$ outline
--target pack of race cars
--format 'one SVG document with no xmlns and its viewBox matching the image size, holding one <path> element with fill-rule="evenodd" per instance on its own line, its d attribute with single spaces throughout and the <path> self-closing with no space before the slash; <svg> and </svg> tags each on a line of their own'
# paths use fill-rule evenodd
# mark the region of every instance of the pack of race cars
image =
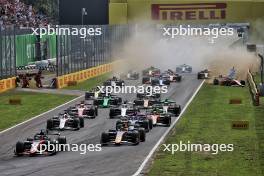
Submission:
<svg viewBox="0 0 264 176">
<path fill-rule="evenodd" d="M 181 105 L 177 104 L 174 100 L 167 99 L 163 99 L 160 93 L 149 94 L 148 92 L 138 93 L 133 101 L 129 102 L 116 95 L 104 93 L 95 88 L 85 94 L 85 100 L 64 110 L 56 116 L 49 118 L 46 123 L 46 130 L 42 130 L 31 138 L 28 138 L 24 141 L 17 141 L 14 152 L 18 156 L 27 155 L 31 156 L 42 155 L 53 155 L 57 153 L 56 149 L 49 151 L 45 151 L 39 152 L 38 148 L 43 144 L 51 143 L 52 144 L 66 144 L 66 136 L 61 136 L 59 132 L 65 130 L 79 130 L 85 127 L 85 119 L 95 119 L 98 115 L 98 109 L 102 108 L 109 109 L 109 119 L 116 119 L 115 126 L 107 131 L 102 132 L 100 140 L 102 145 L 108 145 L 112 144 L 116 145 L 127 144 L 137 145 L 147 139 L 147 133 L 151 133 L 151 130 L 156 127 L 161 126 L 169 127 L 172 122 L 172 117 L 176 117 L 180 115 L 181 111 Z M 191 72 L 192 68 L 186 65 L 182 65 L 176 68 L 177 73 L 169 69 L 163 72 L 160 69 L 153 67 L 148 68 L 142 71 L 142 84 L 150 86 L 168 86 L 173 83 L 182 81 L 182 77 L 179 73 Z M 119 86 L 121 87 L 125 85 L 126 80 L 138 80 L 140 74 L 134 71 L 130 71 L 126 74 L 121 75 L 124 80 L 114 77 L 108 80 L 103 83 L 104 86 Z M 209 70 L 203 70 L 197 74 L 197 79 L 205 79 L 209 78 Z M 56 138 L 52 138 L 52 136 L 57 136 Z"/>
</svg>

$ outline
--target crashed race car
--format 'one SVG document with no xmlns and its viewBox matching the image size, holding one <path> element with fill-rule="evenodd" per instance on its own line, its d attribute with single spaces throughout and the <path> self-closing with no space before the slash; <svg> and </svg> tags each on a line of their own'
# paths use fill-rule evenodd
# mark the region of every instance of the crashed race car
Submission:
<svg viewBox="0 0 264 176">
<path fill-rule="evenodd" d="M 245 80 L 239 80 L 235 79 L 236 75 L 236 71 L 234 67 L 231 69 L 230 70 L 229 75 L 225 77 L 225 76 L 220 75 L 219 77 L 214 79 L 213 82 L 214 85 L 231 86 L 236 87 L 244 87 L 246 83 Z"/>
<path fill-rule="evenodd" d="M 160 69 L 156 68 L 152 66 L 142 71 L 142 76 L 159 76 L 161 72 Z"/>
<path fill-rule="evenodd" d="M 176 73 L 191 73 L 192 71 L 192 67 L 188 65 L 184 64 L 182 65 L 180 65 L 176 67 Z"/>
<path fill-rule="evenodd" d="M 95 99 L 93 104 L 98 107 L 101 108 L 117 107 L 117 106 L 121 105 L 122 101 L 122 99 L 123 98 L 112 95 L 107 95 L 109 96 L 99 97 L 96 99 Z"/>
<path fill-rule="evenodd" d="M 206 69 L 204 70 L 203 70 L 197 73 L 197 79 L 209 79 L 210 77 L 210 71 Z"/>
<path fill-rule="evenodd" d="M 128 124 L 120 124 L 117 128 L 116 130 L 110 130 L 107 132 L 103 132 L 101 136 L 101 144 L 104 145 L 112 144 L 116 145 L 127 144 L 137 145 L 141 142 L 140 141 L 144 142 L 146 137 L 145 130 L 144 128 L 138 128 L 132 125 L 128 126 L 126 125 Z"/>
<path fill-rule="evenodd" d="M 126 103 L 122 104 L 120 108 L 110 108 L 110 110 L 109 117 L 112 118 L 118 118 L 123 117 L 129 115 L 136 114 L 134 113 L 139 112 L 139 109 L 133 106 L 131 105 L 133 104 L 129 104 Z"/>
<path fill-rule="evenodd" d="M 113 78 L 108 80 L 103 83 L 103 86 L 106 86 L 104 87 L 109 86 L 114 86 L 112 87 L 117 86 L 121 87 L 125 85 L 124 81 L 120 79 L 116 78 L 118 77 L 113 77 Z"/>
<path fill-rule="evenodd" d="M 130 70 L 130 72 L 129 70 L 127 74 L 123 74 L 120 76 L 122 79 L 133 80 L 138 80 L 139 78 L 139 73 L 135 71 Z"/>
<path fill-rule="evenodd" d="M 121 119 L 116 122 L 116 125 L 117 129 L 119 125 L 122 124 L 126 123 L 127 126 L 132 125 L 138 128 L 144 128 L 146 132 L 148 132 L 153 128 L 153 124 L 152 119 L 148 119 L 146 115 L 141 113 L 137 113 L 135 114 L 130 116 L 126 116 L 119 118 Z"/>
<path fill-rule="evenodd" d="M 52 150 L 48 150 L 48 146 L 47 148 L 46 146 L 46 150 L 40 146 L 43 145 L 49 146 L 47 145 L 53 144 L 54 146 L 60 144 L 66 144 L 66 137 L 60 135 L 59 133 L 55 134 L 48 134 L 48 132 L 43 130 L 42 129 L 39 133 L 35 134 L 33 138 L 28 138 L 24 141 L 18 141 L 15 148 L 14 153 L 17 156 L 21 156 L 26 155 L 30 156 L 45 155 L 45 156 L 54 155 L 57 153 L 56 147 L 52 148 Z M 57 135 L 58 137 L 52 139 L 50 136 L 53 135 Z"/>
<path fill-rule="evenodd" d="M 77 104 L 77 105 L 73 107 L 69 107 L 68 110 L 71 114 L 77 115 L 78 117 L 85 118 L 96 118 L 96 117 L 98 114 L 98 110 L 97 106 L 95 106 L 91 104 L 86 104 L 83 102 L 79 104 Z"/>
<path fill-rule="evenodd" d="M 58 115 L 60 116 L 55 116 L 52 118 L 47 120 L 47 127 L 46 125 L 47 130 L 79 130 L 79 129 L 84 127 L 84 118 L 82 117 L 77 117 L 75 113 L 71 114 L 69 113 L 71 112 L 66 112 L 64 113 Z M 67 109 L 66 111 L 68 111 Z"/>
</svg>

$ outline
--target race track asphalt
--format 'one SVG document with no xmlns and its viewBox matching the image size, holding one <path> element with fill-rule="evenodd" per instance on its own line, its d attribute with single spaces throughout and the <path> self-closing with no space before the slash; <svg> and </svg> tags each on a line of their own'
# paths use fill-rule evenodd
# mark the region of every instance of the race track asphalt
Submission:
<svg viewBox="0 0 264 176">
<path fill-rule="evenodd" d="M 82 97 L 74 102 L 54 110 L 46 114 L 27 123 L 21 125 L 6 132 L 0 134 L 0 175 L 3 176 L 72 176 L 126 176 L 131 175 L 136 172 L 138 168 L 153 147 L 168 127 L 154 127 L 147 135 L 146 142 L 140 144 L 136 146 L 130 146 L 126 145 L 118 146 L 112 146 L 102 147 L 102 151 L 97 152 L 93 151 L 82 155 L 78 152 L 61 152 L 54 156 L 26 157 L 15 157 L 13 152 L 15 144 L 18 140 L 24 140 L 28 137 L 32 137 L 40 129 L 45 129 L 47 119 L 61 112 L 69 106 L 73 105 L 80 101 Z M 96 144 L 100 143 L 100 137 L 102 132 L 115 128 L 116 119 L 109 119 L 109 109 L 100 109 L 96 119 L 89 119 L 85 120 L 85 127 L 78 131 L 65 131 L 61 132 L 61 135 L 66 135 L 68 143 L 85 144 Z M 196 75 L 184 75 L 184 79 L 179 83 L 174 83 L 170 86 L 167 94 L 163 95 L 163 98 L 166 97 L 173 99 L 184 107 L 193 94 L 202 82 L 201 80 L 197 80 Z M 131 101 L 135 98 L 135 94 L 121 95 L 126 99 Z M 128 81 L 128 85 L 139 84 L 139 81 Z M 173 120 L 177 119 L 174 116 Z"/>
</svg>

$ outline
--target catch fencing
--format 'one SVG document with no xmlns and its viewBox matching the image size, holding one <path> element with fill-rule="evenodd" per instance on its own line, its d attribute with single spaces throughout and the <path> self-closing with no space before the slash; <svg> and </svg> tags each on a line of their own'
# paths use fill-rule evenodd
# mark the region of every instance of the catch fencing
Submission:
<svg viewBox="0 0 264 176">
<path fill-rule="evenodd" d="M 130 29 L 128 25 L 114 25 L 116 26 L 102 25 L 98 26 L 92 25 L 94 26 L 60 26 L 60 28 L 65 28 L 69 29 L 78 28 L 78 32 L 82 27 L 87 29 L 92 28 L 96 29 L 97 28 L 101 28 L 101 35 L 88 35 L 84 38 L 82 38 L 82 35 L 67 35 L 69 34 L 61 35 L 57 35 L 57 76 L 65 75 L 94 67 L 105 64 L 109 63 L 115 60 L 113 57 L 112 51 L 115 49 L 113 48 L 121 46 L 124 41 L 128 38 Z"/>
<path fill-rule="evenodd" d="M 16 75 L 16 54 L 15 49 L 16 51 L 15 38 L 15 28 L 13 27 L 3 28 L 1 25 L 0 28 L 0 80 L 3 79 L 12 77 Z"/>
</svg>

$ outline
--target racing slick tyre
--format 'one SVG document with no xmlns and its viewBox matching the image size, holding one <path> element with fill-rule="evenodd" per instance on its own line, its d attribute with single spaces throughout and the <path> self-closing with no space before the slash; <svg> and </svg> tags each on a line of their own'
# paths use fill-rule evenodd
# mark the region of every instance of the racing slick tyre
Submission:
<svg viewBox="0 0 264 176">
<path fill-rule="evenodd" d="M 150 78 L 148 77 L 143 77 L 142 80 L 142 84 L 145 84 L 150 81 Z"/>
<path fill-rule="evenodd" d="M 139 130 L 140 142 L 145 142 L 146 138 L 146 132 L 144 128 L 139 128 L 138 132 Z"/>
<path fill-rule="evenodd" d="M 100 102 L 99 100 L 94 100 L 94 103 L 92 103 L 96 106 L 99 106 Z"/>
<path fill-rule="evenodd" d="M 73 128 L 75 128 L 75 130 L 79 130 L 80 128 L 80 120 L 78 119 L 74 119 L 73 124 Z"/>
<path fill-rule="evenodd" d="M 100 143 L 103 145 L 107 145 L 107 144 L 110 140 L 109 141 L 109 137 L 108 133 L 103 132 L 101 135 L 101 139 Z"/>
<path fill-rule="evenodd" d="M 110 109 L 109 116 L 110 120 L 111 119 L 115 117 L 115 109 Z"/>
<path fill-rule="evenodd" d="M 97 107 L 93 110 L 95 110 L 95 116 L 98 116 L 98 108 Z"/>
<path fill-rule="evenodd" d="M 171 124 L 171 117 L 167 117 L 165 123 L 168 128 Z"/>
<path fill-rule="evenodd" d="M 219 80 L 218 79 L 214 79 L 213 81 L 213 85 L 219 85 Z"/>
<path fill-rule="evenodd" d="M 58 143 L 61 144 L 66 144 L 67 142 L 66 137 L 64 136 L 59 136 L 57 139 Z"/>
<path fill-rule="evenodd" d="M 151 130 L 153 127 L 153 120 L 151 119 L 149 119 L 149 129 Z"/>
<path fill-rule="evenodd" d="M 176 76 L 176 81 L 179 82 L 181 82 L 182 78 L 181 76 L 177 77 Z"/>
<path fill-rule="evenodd" d="M 244 86 L 246 85 L 246 82 L 244 80 L 240 80 L 240 84 Z"/>
<path fill-rule="evenodd" d="M 17 156 L 21 156 L 22 154 L 20 153 L 23 153 L 25 148 L 24 145 L 24 143 L 20 141 L 19 140 L 16 144 L 16 148 L 15 153 Z"/>
<path fill-rule="evenodd" d="M 147 132 L 151 131 L 150 130 L 149 124 L 149 120 L 144 120 L 142 126 L 145 130 Z"/>
<path fill-rule="evenodd" d="M 84 118 L 82 116 L 80 119 L 79 117 L 80 124 L 80 128 L 83 128 L 84 126 Z"/>
<path fill-rule="evenodd" d="M 48 119 L 47 122 L 47 126 L 45 127 L 49 130 L 51 130 L 53 127 L 53 120 L 52 119 Z"/>
<path fill-rule="evenodd" d="M 198 74 L 197 77 L 197 79 L 203 79 L 201 74 Z"/>
<path fill-rule="evenodd" d="M 134 132 L 133 134 L 132 132 L 132 141 L 133 145 L 138 145 L 140 142 L 140 134 L 138 132 Z"/>
<path fill-rule="evenodd" d="M 56 142 L 54 141 L 52 141 L 50 142 L 51 146 L 54 146 L 50 152 L 50 150 L 48 151 L 50 156 L 55 155 L 56 155 L 57 152 L 56 147 Z M 48 143 L 45 144 L 48 145 Z"/>
</svg>

